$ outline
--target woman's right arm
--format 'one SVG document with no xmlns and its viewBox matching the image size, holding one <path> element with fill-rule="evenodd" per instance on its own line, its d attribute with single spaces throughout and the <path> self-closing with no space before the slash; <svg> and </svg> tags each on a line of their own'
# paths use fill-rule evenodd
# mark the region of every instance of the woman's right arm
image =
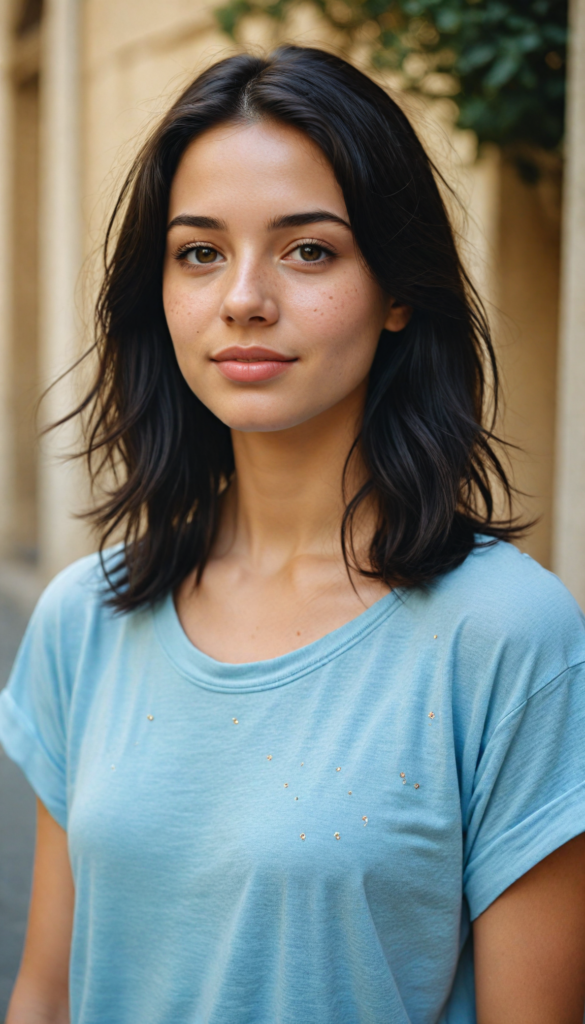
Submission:
<svg viewBox="0 0 585 1024">
<path fill-rule="evenodd" d="M 68 854 L 66 833 L 54 820 L 41 802 L 37 800 L 37 835 L 32 892 L 27 933 L 22 962 L 10 1003 L 5 1024 L 69 1024 L 68 980 L 74 901 L 74 890 Z"/>
</svg>

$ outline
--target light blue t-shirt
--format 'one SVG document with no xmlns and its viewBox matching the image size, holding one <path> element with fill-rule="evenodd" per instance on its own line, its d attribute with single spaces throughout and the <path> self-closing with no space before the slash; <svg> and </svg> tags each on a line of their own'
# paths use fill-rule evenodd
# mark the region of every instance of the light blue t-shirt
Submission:
<svg viewBox="0 0 585 1024">
<path fill-rule="evenodd" d="M 8 687 L 0 699 L 0 739 L 68 836 L 76 893 L 71 969 L 71 1024 L 473 1024 L 475 1018 L 470 923 L 522 874 L 585 828 L 585 634 L 582 615 L 560 581 L 506 543 L 472 552 L 463 565 L 426 590 L 392 592 L 351 622 L 307 647 L 268 661 L 236 665 L 220 663 L 196 650 L 181 629 L 170 595 L 154 608 L 120 616 L 104 606 L 102 573 L 95 555 L 71 566 L 48 587 L 30 623 Z"/>
</svg>

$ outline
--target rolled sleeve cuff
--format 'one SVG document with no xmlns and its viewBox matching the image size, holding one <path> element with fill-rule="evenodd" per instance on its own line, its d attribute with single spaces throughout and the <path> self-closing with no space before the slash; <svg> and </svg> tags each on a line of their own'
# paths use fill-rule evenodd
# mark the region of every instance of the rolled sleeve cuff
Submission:
<svg viewBox="0 0 585 1024">
<path fill-rule="evenodd" d="M 63 771 L 49 757 L 32 725 L 14 701 L 10 693 L 6 689 L 0 696 L 0 741 L 6 753 L 21 769 L 37 795 L 52 816 L 63 829 L 67 828 L 66 782 Z"/>
<path fill-rule="evenodd" d="M 513 828 L 505 833 L 469 863 L 464 873 L 464 891 L 469 905 L 471 920 L 476 918 L 515 881 L 555 850 L 571 839 L 585 831 L 585 781 L 540 809 Z"/>
</svg>

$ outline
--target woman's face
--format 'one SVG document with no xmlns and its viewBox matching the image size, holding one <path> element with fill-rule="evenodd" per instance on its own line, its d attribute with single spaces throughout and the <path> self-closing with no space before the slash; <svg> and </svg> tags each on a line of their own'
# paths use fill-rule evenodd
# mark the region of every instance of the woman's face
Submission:
<svg viewBox="0 0 585 1024">
<path fill-rule="evenodd" d="M 221 125 L 192 142 L 180 162 L 171 189 L 163 283 L 164 309 L 180 368 L 193 393 L 226 425 L 240 431 L 276 431 L 300 424 L 335 406 L 365 385 L 382 328 L 399 331 L 408 320 L 408 308 L 396 305 L 373 280 L 358 256 L 340 187 L 321 150 L 297 129 L 265 121 L 242 125 Z"/>
</svg>

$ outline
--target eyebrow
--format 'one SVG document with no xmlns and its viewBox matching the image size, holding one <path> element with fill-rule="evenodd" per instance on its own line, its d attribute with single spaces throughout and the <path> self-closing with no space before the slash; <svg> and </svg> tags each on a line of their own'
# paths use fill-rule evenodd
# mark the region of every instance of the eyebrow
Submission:
<svg viewBox="0 0 585 1024">
<path fill-rule="evenodd" d="M 268 230 L 299 227 L 307 224 L 329 222 L 339 224 L 351 230 L 350 224 L 340 217 L 331 212 L 323 210 L 311 211 L 286 215 L 273 219 L 267 224 Z M 227 224 L 223 221 L 215 218 L 184 214 L 175 217 L 169 224 L 167 230 L 180 226 L 212 230 L 227 231 Z"/>
<path fill-rule="evenodd" d="M 326 222 L 337 223 L 351 230 L 350 224 L 340 217 L 331 212 L 322 210 L 311 211 L 288 215 L 273 219 L 268 225 L 268 230 L 276 230 L 284 228 L 299 227 L 306 224 Z"/>
<path fill-rule="evenodd" d="M 178 226 L 198 228 L 210 230 L 227 230 L 227 225 L 224 221 L 209 217 L 183 214 L 177 216 L 168 224 L 167 231 Z"/>
</svg>

